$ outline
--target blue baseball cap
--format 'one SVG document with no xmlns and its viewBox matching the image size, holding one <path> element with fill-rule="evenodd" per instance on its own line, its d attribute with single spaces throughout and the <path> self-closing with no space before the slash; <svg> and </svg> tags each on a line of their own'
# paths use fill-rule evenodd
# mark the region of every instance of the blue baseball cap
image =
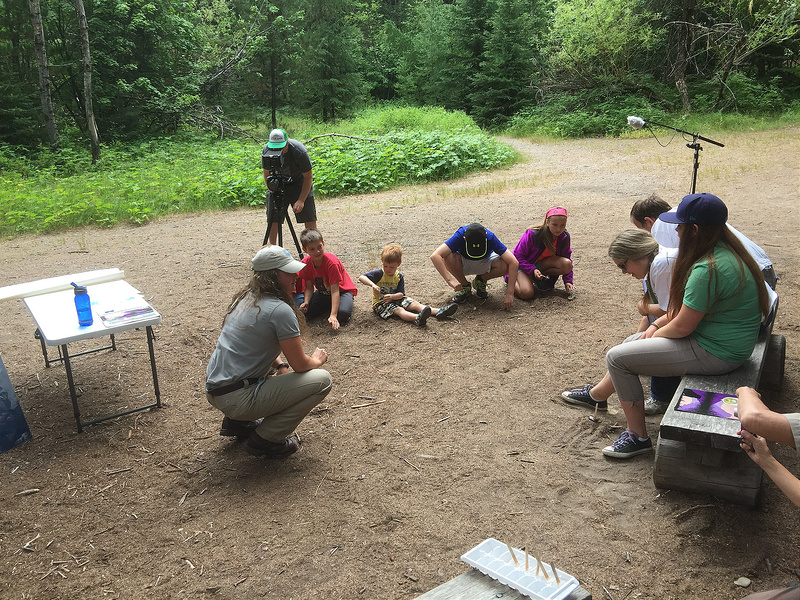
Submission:
<svg viewBox="0 0 800 600">
<path fill-rule="evenodd" d="M 679 224 L 716 225 L 724 225 L 728 217 L 728 210 L 725 204 L 717 196 L 707 193 L 696 193 L 685 196 L 681 201 L 676 211 L 663 213 L 658 218 L 665 222 Z"/>
</svg>

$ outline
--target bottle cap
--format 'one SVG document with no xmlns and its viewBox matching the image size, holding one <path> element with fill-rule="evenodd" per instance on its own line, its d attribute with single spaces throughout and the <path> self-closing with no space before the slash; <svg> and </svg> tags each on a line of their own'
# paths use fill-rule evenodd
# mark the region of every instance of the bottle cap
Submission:
<svg viewBox="0 0 800 600">
<path fill-rule="evenodd" d="M 74 294 L 76 295 L 83 294 L 87 294 L 88 292 L 86 287 L 77 285 L 73 282 L 71 282 L 71 284 L 74 288 Z"/>
</svg>

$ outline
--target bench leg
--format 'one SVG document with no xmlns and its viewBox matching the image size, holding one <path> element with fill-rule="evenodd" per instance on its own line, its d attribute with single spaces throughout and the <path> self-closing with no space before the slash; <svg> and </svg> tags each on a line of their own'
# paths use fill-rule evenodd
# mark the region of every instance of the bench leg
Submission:
<svg viewBox="0 0 800 600">
<path fill-rule="evenodd" d="M 701 493 L 713 495 L 733 503 L 753 507 L 757 505 L 760 495 L 762 477 L 763 471 L 741 451 L 733 451 L 701 446 L 687 442 L 667 439 L 659 436 L 657 443 L 653 473 L 654 483 L 657 488 L 679 490 L 692 493 Z"/>
</svg>

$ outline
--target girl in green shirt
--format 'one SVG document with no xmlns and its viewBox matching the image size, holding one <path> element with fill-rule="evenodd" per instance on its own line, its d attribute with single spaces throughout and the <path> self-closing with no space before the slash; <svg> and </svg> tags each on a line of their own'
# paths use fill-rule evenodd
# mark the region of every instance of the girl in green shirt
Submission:
<svg viewBox="0 0 800 600">
<path fill-rule="evenodd" d="M 667 313 L 657 319 L 643 332 L 630 337 L 607 353 L 606 359 L 609 373 L 627 419 L 627 428 L 613 445 L 604 448 L 603 454 L 615 458 L 628 458 L 653 450 L 646 429 L 642 386 L 638 376 L 682 376 L 688 374 L 718 375 L 733 371 L 749 357 L 756 343 L 762 318 L 769 313 L 769 300 L 761 270 L 739 241 L 725 225 L 728 213 L 726 205 L 715 195 L 704 193 L 684 196 L 676 212 L 660 216 L 676 224 L 680 241 L 678 257 L 674 265 Z"/>
</svg>

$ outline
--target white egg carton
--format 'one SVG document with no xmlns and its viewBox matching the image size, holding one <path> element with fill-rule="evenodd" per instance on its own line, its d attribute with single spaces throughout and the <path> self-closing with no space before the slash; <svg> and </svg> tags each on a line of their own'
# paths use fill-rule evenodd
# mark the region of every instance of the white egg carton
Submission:
<svg viewBox="0 0 800 600">
<path fill-rule="evenodd" d="M 528 569 L 526 569 L 526 552 L 513 548 L 515 562 L 508 545 L 490 537 L 462 556 L 461 560 L 489 576 L 535 600 L 562 600 L 580 585 L 575 577 L 557 569 L 559 583 L 553 573 L 553 569 L 549 564 L 541 562 L 537 573 L 537 559 L 528 553 Z M 547 577 L 543 574 L 542 569 L 546 571 Z"/>
</svg>

